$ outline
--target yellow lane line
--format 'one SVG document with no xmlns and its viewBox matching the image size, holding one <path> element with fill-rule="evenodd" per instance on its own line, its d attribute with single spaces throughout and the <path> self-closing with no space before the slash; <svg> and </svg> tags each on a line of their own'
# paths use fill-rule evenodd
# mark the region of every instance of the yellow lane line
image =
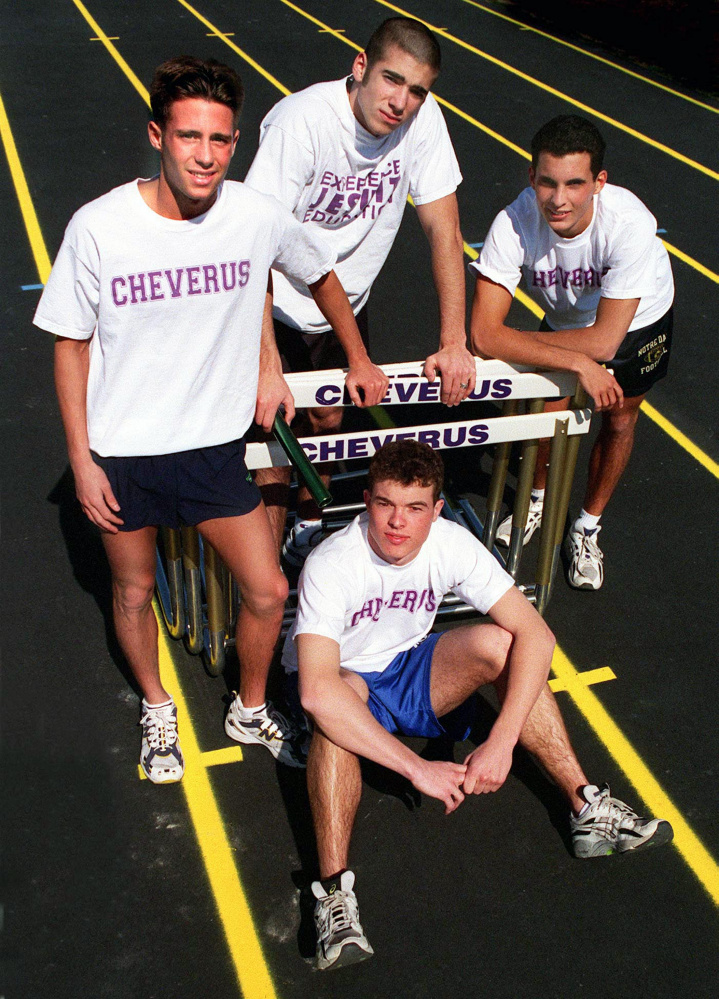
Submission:
<svg viewBox="0 0 719 999">
<path fill-rule="evenodd" d="M 186 769 L 181 783 L 207 873 L 244 999 L 276 999 L 276 994 L 259 940 L 215 796 L 197 739 L 180 681 L 170 650 L 170 642 L 155 600 L 154 607 L 158 621 L 159 639 L 158 647 L 161 677 L 164 686 L 172 692 L 177 706 L 181 740 Z"/>
<path fill-rule="evenodd" d="M 84 5 L 80 0 L 73 0 L 74 4 L 101 41 L 110 55 L 145 102 L 149 107 L 149 93 L 113 44 L 109 36 L 103 31 Z"/>
<path fill-rule="evenodd" d="M 595 60 L 636 79 L 713 113 L 719 114 L 719 108 L 715 107 L 684 94 L 634 71 L 628 69 L 606 58 L 529 25 L 485 6 L 475 0 L 464 0 L 462 1 L 489 14 L 517 26 L 522 30 L 531 32 Z"/>
<path fill-rule="evenodd" d="M 202 765 L 206 767 L 244 761 L 241 746 L 235 745 L 229 747 L 225 747 L 215 750 L 206 751 L 202 752 L 200 760 Z M 147 780 L 146 776 L 140 764 L 138 764 L 138 775 L 140 780 Z"/>
<path fill-rule="evenodd" d="M 3 101 L 0 95 L 0 131 L 12 178 L 40 281 L 45 285 L 51 269 L 51 265 L 27 183 L 17 150 Z"/>
<path fill-rule="evenodd" d="M 374 0 L 379 4 L 402 15 L 413 17 L 441 36 L 540 89 L 607 123 L 719 182 L 719 173 L 609 116 L 583 103 L 502 61 L 444 30 L 385 0 Z"/>
<path fill-rule="evenodd" d="M 694 259 L 665 240 L 661 240 L 669 253 L 675 256 L 683 262 L 687 264 L 701 274 L 715 283 L 719 284 L 719 275 Z"/>
<path fill-rule="evenodd" d="M 579 683 L 585 686 L 601 683 L 616 679 L 616 675 L 610 667 L 601 667 L 595 669 L 576 673 L 575 682 Z M 568 686 L 568 678 L 560 679 L 556 677 L 549 681 L 549 686 L 553 693 L 564 692 L 571 692 L 571 686 Z"/>
<path fill-rule="evenodd" d="M 705 888 L 715 903 L 719 905 L 719 867 L 635 750 L 626 738 L 593 692 L 578 680 L 578 672 L 558 646 L 553 657 L 552 668 L 557 678 L 565 684 L 572 699 L 619 766 L 627 776 L 652 813 L 670 821 L 674 830 L 674 843 L 686 862 Z"/>
<path fill-rule="evenodd" d="M 649 403 L 645 399 L 640 406 L 640 410 L 670 436 L 671 439 L 681 447 L 717 479 L 719 479 L 719 464 L 695 444 L 681 431 Z M 515 296 L 520 303 L 541 320 L 544 315 L 542 309 L 524 292 L 518 287 L 515 292 Z M 478 251 L 464 242 L 464 253 L 473 260 L 478 259 Z"/>
</svg>

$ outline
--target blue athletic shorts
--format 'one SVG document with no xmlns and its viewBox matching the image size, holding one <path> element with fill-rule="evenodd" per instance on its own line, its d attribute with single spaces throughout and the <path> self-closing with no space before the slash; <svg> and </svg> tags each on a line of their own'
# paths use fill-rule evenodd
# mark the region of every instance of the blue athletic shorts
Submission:
<svg viewBox="0 0 719 999">
<path fill-rule="evenodd" d="M 120 516 L 124 522 L 119 531 L 133 531 L 148 526 L 164 526 L 174 528 L 196 525 L 206 520 L 247 514 L 258 506 L 261 496 L 244 462 L 246 447 L 244 437 L 224 444 L 163 455 L 124 457 L 103 457 L 91 452 L 94 460 L 105 471 L 120 508 Z"/>
<path fill-rule="evenodd" d="M 475 718 L 475 702 L 472 696 L 457 708 L 438 719 L 432 708 L 430 696 L 430 677 L 433 652 L 441 634 L 430 634 L 415 647 L 397 655 L 383 672 L 359 673 L 369 688 L 368 706 L 375 719 L 390 733 L 399 732 L 408 736 L 434 737 L 448 735 L 455 741 L 461 742 L 468 738 Z"/>
</svg>

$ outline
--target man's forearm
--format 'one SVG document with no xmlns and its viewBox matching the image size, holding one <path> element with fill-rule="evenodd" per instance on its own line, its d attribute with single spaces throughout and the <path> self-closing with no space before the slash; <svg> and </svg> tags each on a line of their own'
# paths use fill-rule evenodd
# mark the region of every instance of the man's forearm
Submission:
<svg viewBox="0 0 719 999">
<path fill-rule="evenodd" d="M 498 717 L 492 728 L 491 738 L 500 738 L 513 746 L 518 740 L 523 727 L 547 680 L 549 674 L 554 646 L 554 638 L 547 628 L 542 635 L 520 633 L 514 639 L 508 665 L 506 694 Z"/>
<path fill-rule="evenodd" d="M 318 281 L 308 287 L 318 307 L 334 331 L 344 350 L 350 366 L 354 365 L 368 357 L 367 352 L 361 337 L 353 312 L 346 294 L 334 271 L 330 271 Z"/>
<path fill-rule="evenodd" d="M 87 427 L 87 412 L 86 405 L 89 364 L 89 340 L 74 340 L 57 337 L 55 345 L 55 385 L 66 438 L 69 459 L 72 467 L 91 460 Z"/>
<path fill-rule="evenodd" d="M 418 207 L 417 212 L 430 246 L 433 278 L 438 299 L 440 318 L 440 347 L 455 346 L 466 346 L 466 311 L 464 257 L 463 241 L 459 221 L 456 197 L 452 195 L 437 202 Z"/>
</svg>

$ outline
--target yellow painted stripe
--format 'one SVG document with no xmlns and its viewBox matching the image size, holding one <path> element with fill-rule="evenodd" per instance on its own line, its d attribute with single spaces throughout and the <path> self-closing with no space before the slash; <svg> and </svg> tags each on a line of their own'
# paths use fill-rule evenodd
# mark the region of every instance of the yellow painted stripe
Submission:
<svg viewBox="0 0 719 999">
<path fill-rule="evenodd" d="M 629 779 L 652 813 L 670 821 L 674 830 L 674 842 L 684 859 L 703 885 L 715 903 L 719 905 L 719 867 L 633 747 L 626 738 L 593 692 L 577 680 L 579 674 L 561 649 L 556 647 L 552 667 L 557 678 L 565 684 L 572 699 L 617 763 Z"/>
<path fill-rule="evenodd" d="M 195 17 L 215 34 L 231 49 L 262 76 L 286 96 L 292 93 L 285 87 L 272 75 L 240 48 L 224 34 L 213 24 L 185 0 L 176 0 Z"/>
<path fill-rule="evenodd" d="M 201 753 L 201 764 L 206 767 L 237 762 L 241 762 L 243 758 L 242 748 L 238 745 L 236 745 L 215 750 L 207 751 Z M 140 764 L 138 764 L 138 775 L 140 780 L 148 780 Z"/>
<path fill-rule="evenodd" d="M 640 406 L 641 411 L 654 422 L 708 471 L 719 480 L 719 463 L 713 460 L 650 404 L 645 399 Z"/>
<path fill-rule="evenodd" d="M 575 681 L 585 686 L 592 685 L 616 679 L 616 675 L 610 667 L 601 667 L 589 671 L 577 672 Z M 556 677 L 549 681 L 549 686 L 553 693 L 566 692 L 569 690 L 565 679 L 560 679 Z"/>
<path fill-rule="evenodd" d="M 662 241 L 668 252 L 676 257 L 715 283 L 719 284 L 719 275 L 694 259 L 665 240 Z"/>
<path fill-rule="evenodd" d="M 207 873 L 244 999 L 276 999 L 276 994 L 254 925 L 252 917 L 203 758 L 171 653 L 169 640 L 156 602 L 155 613 L 158 620 L 160 669 L 163 685 L 173 694 L 177 707 L 182 746 L 186 766 L 185 775 L 181 783 Z"/>
<path fill-rule="evenodd" d="M 14 185 L 34 259 L 40 281 L 45 284 L 50 273 L 51 265 L 22 166 L 19 157 L 3 101 L 0 95 L 0 132 Z"/>
<path fill-rule="evenodd" d="M 531 32 L 583 55 L 672 95 L 708 111 L 719 114 L 719 108 L 710 105 L 687 95 L 618 64 L 606 58 L 522 22 L 485 6 L 473 0 L 464 0 L 462 1 L 493 16 L 518 26 L 522 30 Z"/>
<path fill-rule="evenodd" d="M 540 89 L 603 121 L 719 182 L 719 173 L 609 116 L 585 104 L 523 72 L 444 30 L 385 0 L 374 0 L 379 4 L 400 14 L 414 18 L 420 21 L 437 34 Z"/>
<path fill-rule="evenodd" d="M 149 94 L 147 89 L 135 74 L 113 44 L 109 36 L 103 31 L 84 5 L 80 0 L 72 0 L 75 5 L 87 22 L 97 34 L 98 38 L 103 44 L 110 55 L 145 102 L 149 107 Z"/>
</svg>

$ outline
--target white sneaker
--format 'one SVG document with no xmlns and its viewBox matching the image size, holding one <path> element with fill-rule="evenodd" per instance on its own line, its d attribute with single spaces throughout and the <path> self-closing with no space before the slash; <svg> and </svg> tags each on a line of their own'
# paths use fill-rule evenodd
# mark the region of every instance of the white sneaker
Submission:
<svg viewBox="0 0 719 999">
<path fill-rule="evenodd" d="M 140 722 L 143 731 L 140 760 L 140 765 L 147 778 L 154 783 L 167 783 L 180 781 L 184 773 L 184 761 L 178 738 L 177 717 L 177 710 L 173 700 L 159 707 L 150 707 L 143 698 Z"/>
<path fill-rule="evenodd" d="M 568 581 L 572 587 L 580 589 L 597 590 L 602 586 L 604 573 L 603 566 L 603 554 L 597 543 L 597 536 L 602 527 L 598 526 L 591 530 L 571 528 L 565 542 L 565 550 L 570 563 L 567 574 Z"/>
<path fill-rule="evenodd" d="M 243 706 L 239 694 L 233 693 L 234 697 L 225 719 L 225 732 L 232 739 L 244 744 L 258 744 L 267 748 L 278 761 L 292 767 L 305 768 L 309 743 L 308 733 L 301 731 L 268 701 L 263 708 L 253 712 L 251 718 L 247 720 L 241 719 L 240 710 Z"/>
<path fill-rule="evenodd" d="M 664 845 L 673 839 L 673 829 L 667 820 L 642 818 L 621 800 L 611 797 L 609 787 L 605 784 L 601 789 L 590 784 L 582 789 L 582 796 L 589 805 L 580 817 L 571 816 L 572 849 L 576 857 L 587 859 L 640 849 L 652 845 Z"/>
<path fill-rule="evenodd" d="M 527 544 L 542 522 L 543 502 L 543 498 L 538 500 L 531 500 L 529 508 L 527 522 L 524 535 L 523 545 Z M 500 524 L 497 531 L 495 539 L 496 543 L 505 547 L 509 546 L 511 537 L 512 521 L 512 515 L 508 515 Z"/>
<path fill-rule="evenodd" d="M 341 967 L 362 961 L 372 956 L 374 952 L 365 935 L 359 920 L 357 899 L 353 889 L 355 877 L 352 871 L 344 871 L 340 879 L 340 887 L 328 894 L 320 882 L 312 882 L 312 891 L 316 899 L 314 915 L 317 937 L 316 965 L 319 970 Z"/>
<path fill-rule="evenodd" d="M 292 527 L 282 548 L 282 554 L 289 565 L 299 568 L 303 566 L 306 559 L 323 538 L 322 521 L 317 521 L 315 527 L 305 527 L 298 529 L 298 523 Z"/>
</svg>

